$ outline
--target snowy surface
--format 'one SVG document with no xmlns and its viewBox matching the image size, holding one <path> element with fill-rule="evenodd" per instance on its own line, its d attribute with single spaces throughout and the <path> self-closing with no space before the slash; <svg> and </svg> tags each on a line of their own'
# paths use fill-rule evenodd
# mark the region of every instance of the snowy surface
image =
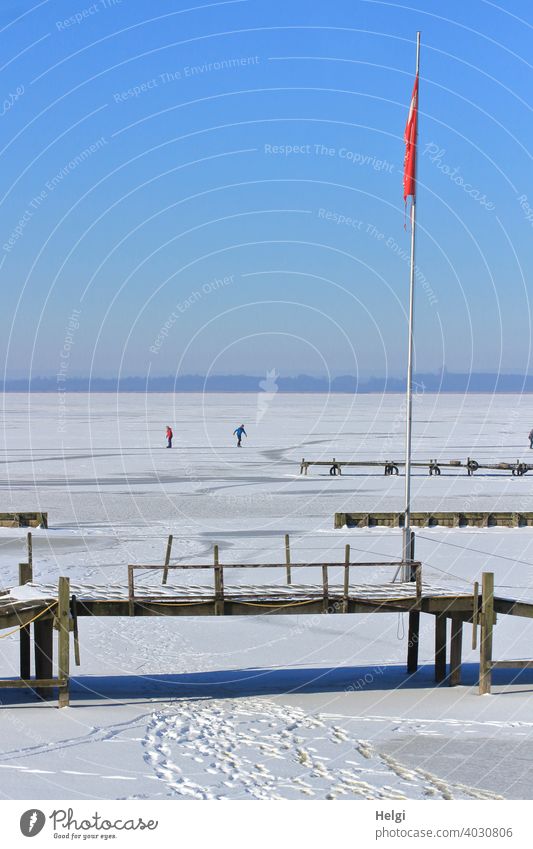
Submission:
<svg viewBox="0 0 533 849">
<path fill-rule="evenodd" d="M 407 617 L 395 614 L 363 615 L 80 620 L 81 668 L 75 668 L 70 709 L 7 690 L 0 693 L 0 792 L 4 798 L 459 798 L 530 798 L 533 794 L 533 671 L 498 670 L 492 696 L 477 696 L 477 653 L 470 650 L 471 628 L 464 627 L 464 685 L 435 687 L 432 679 L 433 619 L 422 615 L 421 666 L 415 677 L 405 675 Z M 219 543 L 221 562 L 284 563 L 283 535 L 290 532 L 293 561 L 343 561 L 345 543 L 352 546 L 352 559 L 394 561 L 401 552 L 401 532 L 387 529 L 332 530 L 335 511 L 402 510 L 404 479 L 358 468 L 331 479 L 327 467 L 310 468 L 308 476 L 299 476 L 299 461 L 305 459 L 403 459 L 403 398 L 399 396 L 264 396 L 259 395 L 71 395 L 63 409 L 54 395 L 5 395 L 0 457 L 4 467 L 1 510 L 43 510 L 49 513 L 50 529 L 33 531 L 35 583 L 54 586 L 62 574 L 81 587 L 106 585 L 110 594 L 126 586 L 127 563 L 162 563 L 168 533 L 174 534 L 173 562 L 210 563 L 214 543 Z M 533 424 L 533 397 L 418 395 L 415 402 L 414 457 L 529 462 L 527 435 Z M 483 570 L 495 571 L 497 594 L 533 601 L 533 529 L 431 529 L 418 531 L 416 555 L 424 563 L 424 578 L 442 587 L 468 592 Z M 532 474 L 516 479 L 506 471 L 476 474 L 447 470 L 437 479 L 418 469 L 413 479 L 413 510 L 532 510 Z M 494 631 L 495 658 L 532 658 L 533 625 L 526 619 L 500 617 Z M 0 582 L 5 588 L 17 585 L 17 564 L 25 559 L 26 530 L 1 528 L 0 533 Z M 283 584 L 283 569 L 227 573 L 228 585 Z M 18 638 L 0 639 L 1 676 L 17 674 Z M 169 588 L 198 583 L 198 573 L 170 572 Z M 391 579 L 394 567 L 372 574 L 362 569 L 357 579 L 378 583 Z M 321 584 L 320 566 L 301 570 L 301 584 Z M 235 447 L 232 430 L 243 421 L 249 435 L 241 450 Z M 135 573 L 140 586 L 156 587 L 160 573 Z M 164 448 L 165 425 L 174 427 L 174 449 Z"/>
</svg>

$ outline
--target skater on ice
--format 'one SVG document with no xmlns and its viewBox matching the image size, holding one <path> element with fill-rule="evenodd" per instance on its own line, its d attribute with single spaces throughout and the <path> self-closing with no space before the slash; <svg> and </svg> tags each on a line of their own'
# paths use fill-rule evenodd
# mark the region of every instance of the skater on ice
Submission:
<svg viewBox="0 0 533 849">
<path fill-rule="evenodd" d="M 533 428 L 532 428 L 528 436 L 530 443 L 530 449 L 533 449 Z"/>
<path fill-rule="evenodd" d="M 167 425 L 166 430 L 167 448 L 172 448 L 172 446 L 173 432 L 171 427 Z"/>
<path fill-rule="evenodd" d="M 241 447 L 241 445 L 242 435 L 247 436 L 243 423 L 233 432 L 235 433 L 233 434 L 237 436 L 237 447 Z"/>
</svg>

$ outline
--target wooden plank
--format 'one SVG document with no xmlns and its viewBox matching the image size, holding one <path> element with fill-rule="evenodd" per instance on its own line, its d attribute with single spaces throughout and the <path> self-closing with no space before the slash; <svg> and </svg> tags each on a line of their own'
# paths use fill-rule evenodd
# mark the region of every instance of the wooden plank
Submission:
<svg viewBox="0 0 533 849">
<path fill-rule="evenodd" d="M 442 613 L 450 616 L 456 613 L 462 613 L 470 619 L 472 609 L 472 601 L 471 596 L 458 596 L 454 597 L 442 596 L 423 596 L 421 604 L 419 606 L 421 611 L 427 613 Z"/>
<path fill-rule="evenodd" d="M 442 682 L 446 676 L 446 652 L 447 630 L 447 617 L 438 613 L 435 617 L 435 682 Z"/>
<path fill-rule="evenodd" d="M 236 563 L 232 564 L 224 564 L 224 569 L 266 569 L 287 568 L 285 563 Z M 393 568 L 399 565 L 403 565 L 403 561 L 356 561 L 349 564 L 351 567 L 362 568 Z M 213 564 L 202 563 L 204 564 L 172 564 L 168 566 L 169 570 L 213 570 Z M 160 570 L 163 568 L 161 564 L 132 564 L 131 568 L 135 570 Z M 318 568 L 321 564 L 314 561 L 313 562 L 291 563 L 291 568 L 307 568 Z M 341 568 L 345 566 L 345 561 L 340 562 L 328 562 L 328 566 L 332 568 Z M 412 565 L 417 565 L 418 560 Z"/>
<path fill-rule="evenodd" d="M 420 613 L 417 609 L 416 611 L 410 611 L 408 615 L 408 639 L 407 662 L 407 670 L 408 674 L 412 674 L 418 670 L 419 642 Z"/>
<path fill-rule="evenodd" d="M 35 678 L 41 680 L 49 680 L 53 678 L 53 618 L 50 616 L 40 618 L 35 621 L 33 626 L 34 632 L 34 644 Z M 37 693 L 43 698 L 49 697 L 50 693 L 41 692 L 37 684 Z"/>
<path fill-rule="evenodd" d="M 1 689 L 25 687 L 38 691 L 42 688 L 52 688 L 60 686 L 64 683 L 61 679 L 50 678 L 46 679 L 31 678 L 27 679 L 16 678 L 14 679 L 0 679 L 0 687 Z"/>
<path fill-rule="evenodd" d="M 528 618 L 533 618 L 533 604 L 529 603 L 510 600 L 497 597 L 494 600 L 494 608 L 495 612 L 504 614 Z"/>
<path fill-rule="evenodd" d="M 451 618 L 451 632 L 450 655 L 450 685 L 455 686 L 461 683 L 462 642 L 463 625 L 462 620 L 455 616 Z"/>
<path fill-rule="evenodd" d="M 494 574 L 487 572 L 482 574 L 482 598 L 481 621 L 480 656 L 479 691 L 480 695 L 485 694 L 490 694 L 492 678 L 491 672 L 492 664 L 492 650 L 494 615 Z"/>
<path fill-rule="evenodd" d="M 61 708 L 69 705 L 69 675 L 70 653 L 70 582 L 68 577 L 60 577 L 58 584 L 58 613 L 57 617 L 58 627 L 58 676 L 64 682 L 59 689 L 58 706 Z"/>
<path fill-rule="evenodd" d="M 533 660 L 504 660 L 502 661 L 492 661 L 491 666 L 493 668 L 508 668 L 506 669 L 522 668 L 526 669 L 529 668 L 533 668 Z"/>
<path fill-rule="evenodd" d="M 431 614 L 442 612 L 444 616 L 453 614 L 458 615 L 465 621 L 471 621 L 471 596 L 467 604 L 463 598 L 452 604 L 447 598 L 433 599 L 424 598 L 421 609 L 413 596 L 409 599 L 396 599 L 385 602 L 381 599 L 350 597 L 348 610 L 349 614 L 375 612 L 384 614 L 394 612 L 409 612 L 416 609 Z M 134 616 L 197 616 L 214 615 L 214 595 L 201 598 L 185 599 L 136 599 Z M 266 604 L 274 610 L 283 609 L 300 614 L 322 612 L 323 604 L 322 594 L 312 600 L 314 604 L 285 608 L 290 599 L 261 599 L 261 608 L 249 606 L 235 598 L 224 595 L 225 615 L 247 615 L 267 612 L 262 606 Z M 129 604 L 126 598 L 122 601 L 93 600 L 77 598 L 78 616 L 103 616 L 120 617 L 129 615 Z M 333 602 L 338 602 L 338 612 L 342 612 L 343 604 L 342 590 L 335 599 L 330 593 L 330 607 Z"/>
<path fill-rule="evenodd" d="M 291 585 L 292 581 L 291 568 L 291 562 L 290 543 L 289 534 L 285 534 L 285 552 L 286 574 L 287 584 Z"/>
<path fill-rule="evenodd" d="M 0 611 L 0 630 L 7 628 L 18 627 L 28 624 L 33 621 L 37 615 L 54 601 L 51 599 L 45 603 L 41 601 L 35 604 L 22 608 L 18 607 Z"/>
<path fill-rule="evenodd" d="M 172 548 L 173 540 L 173 536 L 169 534 L 168 538 L 164 564 L 162 583 L 166 585 L 168 577 L 168 571 L 169 567 Z"/>
</svg>

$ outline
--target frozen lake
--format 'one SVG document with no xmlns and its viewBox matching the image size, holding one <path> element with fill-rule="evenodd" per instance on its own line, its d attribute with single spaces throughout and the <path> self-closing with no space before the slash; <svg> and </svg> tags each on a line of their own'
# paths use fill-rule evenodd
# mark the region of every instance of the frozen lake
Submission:
<svg viewBox="0 0 533 849">
<path fill-rule="evenodd" d="M 385 614 L 379 616 L 145 620 L 80 620 L 81 667 L 74 670 L 71 707 L 62 711 L 24 696 L 22 707 L 9 706 L 15 695 L 2 691 L 0 790 L 4 798 L 491 798 L 531 798 L 533 771 L 533 672 L 498 671 L 493 697 L 476 695 L 477 653 L 469 651 L 471 629 L 466 625 L 464 686 L 434 688 L 432 680 L 433 621 L 423 622 L 420 671 L 410 680 L 404 673 L 406 616 Z M 299 475 L 300 459 L 403 459 L 403 396 L 267 395 L 67 395 L 5 395 L 0 446 L 2 510 L 47 510 L 51 528 L 34 532 L 34 571 L 37 580 L 56 580 L 59 575 L 93 583 L 125 583 L 127 563 L 162 562 L 167 534 L 174 534 L 173 560 L 210 561 L 214 542 L 219 544 L 222 562 L 283 562 L 283 534 L 290 533 L 294 561 L 341 560 L 345 543 L 351 543 L 354 560 L 390 560 L 400 556 L 401 537 L 397 530 L 332 530 L 335 511 L 402 510 L 404 479 L 361 468 L 332 479 L 326 466 L 310 469 L 307 478 Z M 418 393 L 414 407 L 414 459 L 531 460 L 527 434 L 533 425 L 532 396 L 439 396 Z M 416 550 L 428 579 L 470 588 L 484 570 L 495 571 L 497 592 L 533 601 L 533 529 L 420 530 Z M 419 468 L 413 478 L 413 510 L 532 510 L 531 473 L 519 479 L 505 473 L 444 472 L 436 479 Z M 495 632 L 495 658 L 532 657 L 533 629 L 526 620 L 499 620 Z M 18 562 L 25 559 L 25 531 L 0 528 L 1 583 L 16 584 Z M 1 676 L 16 672 L 19 640 L 9 637 L 0 641 Z M 249 436 L 237 450 L 232 432 L 243 421 Z M 174 449 L 165 449 L 165 425 L 174 427 Z M 280 580 L 280 574 L 266 569 L 266 580 Z"/>
</svg>

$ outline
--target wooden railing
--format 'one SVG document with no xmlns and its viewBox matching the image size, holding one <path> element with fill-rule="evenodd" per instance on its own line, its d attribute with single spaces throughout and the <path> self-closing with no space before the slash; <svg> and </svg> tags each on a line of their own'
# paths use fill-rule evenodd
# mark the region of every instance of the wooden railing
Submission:
<svg viewBox="0 0 533 849">
<path fill-rule="evenodd" d="M 329 569 L 343 569 L 343 597 L 342 602 L 343 612 L 348 612 L 350 577 L 350 570 L 364 568 L 395 568 L 397 573 L 400 567 L 409 566 L 409 583 L 415 583 L 417 604 L 421 602 L 422 594 L 422 564 L 417 561 L 406 563 L 401 561 L 371 562 L 350 562 L 350 545 L 345 545 L 345 557 L 343 562 L 312 562 L 296 563 L 290 562 L 290 552 L 285 563 L 239 563 L 221 564 L 219 557 L 219 546 L 214 545 L 213 564 L 192 564 L 188 563 L 174 564 L 128 564 L 128 593 L 129 615 L 133 616 L 135 612 L 135 601 L 142 601 L 142 596 L 135 596 L 134 571 L 153 571 L 164 570 L 166 577 L 170 571 L 200 571 L 211 570 L 213 574 L 214 601 L 216 615 L 222 615 L 224 611 L 224 569 L 285 569 L 288 580 L 293 578 L 289 570 L 320 568 L 322 573 L 322 594 L 325 612 L 329 606 Z"/>
</svg>

